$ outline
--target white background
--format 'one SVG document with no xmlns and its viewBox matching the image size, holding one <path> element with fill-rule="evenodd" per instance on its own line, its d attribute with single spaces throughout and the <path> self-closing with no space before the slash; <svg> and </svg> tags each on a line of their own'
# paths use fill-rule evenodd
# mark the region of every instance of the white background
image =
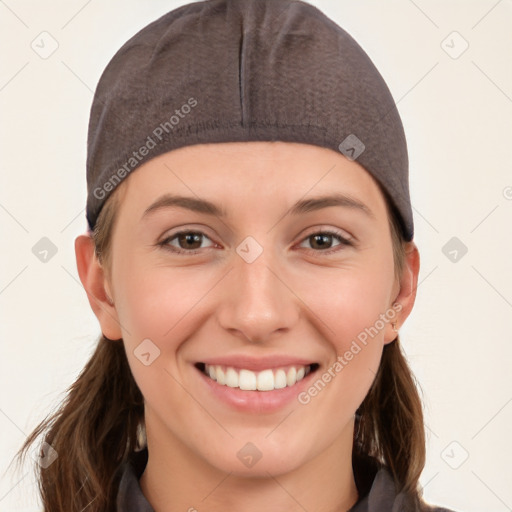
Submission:
<svg viewBox="0 0 512 512">
<path fill-rule="evenodd" d="M 512 6 L 510 0 L 437 1 L 429 0 L 360 1 L 311 0 L 358 41 L 384 76 L 399 107 L 409 146 L 411 190 L 415 224 L 415 239 L 421 254 L 420 282 L 415 309 L 401 331 L 402 342 L 423 389 L 428 437 L 427 463 L 421 478 L 426 500 L 464 512 L 512 510 L 511 444 L 509 439 L 512 423 L 512 271 L 512 141 Z M 73 239 L 86 230 L 85 210 L 86 192 L 85 168 L 87 125 L 93 92 L 101 73 L 117 49 L 143 26 L 186 1 L 98 0 L 34 1 L 8 0 L 0 2 L 0 43 L 2 62 L 0 69 L 1 143 L 0 220 L 3 246 L 0 269 L 0 382 L 0 511 L 39 511 L 35 482 L 27 467 L 18 473 L 7 469 L 13 455 L 37 422 L 55 406 L 91 354 L 100 330 L 77 276 Z M 55 256 L 43 264 L 31 250 L 42 237 L 47 237 L 58 247 Z M 454 236 L 469 249 L 454 263 L 442 252 L 443 246 Z M 45 30 L 59 43 L 56 51 L 44 60 L 31 47 L 45 38 L 45 48 L 51 48 L 50 36 L 39 36 Z M 463 38 L 470 46 L 457 58 L 450 57 L 463 48 Z M 457 470 L 449 466 L 458 465 L 467 452 L 468 458 Z"/>
</svg>

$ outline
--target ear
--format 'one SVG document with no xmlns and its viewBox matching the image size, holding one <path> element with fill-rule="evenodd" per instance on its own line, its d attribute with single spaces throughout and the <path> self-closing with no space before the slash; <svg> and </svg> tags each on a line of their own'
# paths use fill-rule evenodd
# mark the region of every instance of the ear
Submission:
<svg viewBox="0 0 512 512">
<path fill-rule="evenodd" d="M 113 340 L 118 340 L 122 338 L 122 334 L 116 310 L 113 302 L 108 299 L 112 297 L 110 291 L 110 287 L 103 268 L 97 258 L 94 247 L 94 242 L 91 235 L 88 233 L 78 236 L 75 240 L 75 250 L 77 266 L 80 279 L 85 290 L 92 309 L 99 321 L 103 335 L 108 339 Z"/>
<path fill-rule="evenodd" d="M 396 312 L 396 315 L 391 319 L 386 327 L 386 331 L 384 343 L 386 344 L 395 340 L 398 334 L 393 328 L 393 322 L 398 330 L 403 324 L 412 310 L 415 302 L 418 278 L 420 266 L 420 258 L 418 249 L 414 242 L 408 242 L 405 246 L 406 257 L 403 271 L 400 277 L 398 294 L 390 307 Z"/>
</svg>

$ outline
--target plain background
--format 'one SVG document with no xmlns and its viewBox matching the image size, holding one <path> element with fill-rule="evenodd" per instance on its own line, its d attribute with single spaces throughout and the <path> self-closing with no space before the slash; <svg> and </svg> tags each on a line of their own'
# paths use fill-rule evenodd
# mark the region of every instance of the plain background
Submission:
<svg viewBox="0 0 512 512">
<path fill-rule="evenodd" d="M 401 339 L 424 394 L 428 441 L 427 463 L 421 479 L 427 501 L 468 512 L 512 510 L 511 442 L 509 437 L 512 424 L 512 271 L 511 221 L 512 217 L 512 68 L 509 63 L 512 50 L 512 6 L 510 1 L 397 0 L 393 1 L 311 0 L 358 41 L 382 73 L 398 105 L 408 141 L 415 238 L 421 253 L 420 284 L 415 308 L 401 331 Z M 39 511 L 35 483 L 29 468 L 6 472 L 10 459 L 37 422 L 55 406 L 91 354 L 100 330 L 77 275 L 73 239 L 86 230 L 85 211 L 86 191 L 85 170 L 87 122 L 94 89 L 102 71 L 115 52 L 135 31 L 186 1 L 98 0 L 34 1 L 8 0 L 0 2 L 0 38 L 3 58 L 0 70 L 1 146 L 0 220 L 3 246 L 0 269 L 1 346 L 0 429 L 0 510 Z M 35 256 L 33 248 L 44 236 L 51 240 L 58 252 L 45 263 Z M 40 55 L 59 45 L 53 55 Z"/>
</svg>

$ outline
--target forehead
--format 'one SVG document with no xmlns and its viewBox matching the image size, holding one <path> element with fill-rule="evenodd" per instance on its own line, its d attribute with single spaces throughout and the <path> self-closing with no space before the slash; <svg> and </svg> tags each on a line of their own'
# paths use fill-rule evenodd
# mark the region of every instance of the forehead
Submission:
<svg viewBox="0 0 512 512">
<path fill-rule="evenodd" d="M 377 213 L 385 207 L 384 197 L 376 181 L 361 165 L 330 149 L 307 144 L 283 142 L 263 142 L 257 141 L 201 144 L 183 147 L 153 158 L 131 173 L 119 187 L 125 189 L 121 192 L 122 202 L 130 208 L 141 210 L 165 192 L 176 193 L 211 199 L 218 203 L 236 205 L 238 209 L 250 206 L 251 201 L 290 204 L 298 199 L 338 192 L 348 195 L 368 205 Z"/>
</svg>

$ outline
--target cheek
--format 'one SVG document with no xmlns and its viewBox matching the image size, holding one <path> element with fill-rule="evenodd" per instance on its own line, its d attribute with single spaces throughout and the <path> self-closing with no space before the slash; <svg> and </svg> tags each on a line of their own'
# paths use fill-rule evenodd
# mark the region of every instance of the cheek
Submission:
<svg viewBox="0 0 512 512">
<path fill-rule="evenodd" d="M 173 340 L 178 343 L 184 326 L 187 322 L 187 316 L 193 313 L 200 302 L 214 283 L 211 273 L 198 272 L 196 267 L 168 268 L 155 266 L 149 267 L 142 262 L 134 263 L 120 268 L 119 291 L 121 299 L 118 311 L 124 329 L 125 341 L 131 345 L 139 343 L 145 338 L 149 338 L 161 347 L 165 339 L 166 350 L 174 347 Z"/>
<path fill-rule="evenodd" d="M 164 410 L 170 406 L 171 401 L 174 408 L 182 403 L 184 407 L 190 399 L 174 377 L 180 378 L 179 352 L 182 345 L 186 347 L 188 338 L 193 337 L 196 329 L 208 315 L 205 309 L 208 291 L 212 289 L 219 278 L 212 272 L 198 272 L 197 267 L 166 268 L 162 266 L 149 266 L 142 261 L 122 261 L 118 266 L 118 283 L 117 291 L 119 298 L 118 314 L 122 327 L 124 344 L 133 375 L 146 400 L 150 403 L 156 402 L 160 403 L 160 409 Z M 161 394 L 163 389 L 167 390 L 165 394 Z"/>
<path fill-rule="evenodd" d="M 200 289 L 197 276 L 193 278 L 190 269 L 174 269 L 155 266 L 149 267 L 141 261 L 125 266 L 122 284 L 119 288 L 120 301 L 119 314 L 123 327 L 123 339 L 129 363 L 134 377 L 148 405 L 154 409 L 164 411 L 181 406 L 185 407 L 190 399 L 183 390 L 179 383 L 181 379 L 176 366 L 177 353 L 193 332 L 191 322 L 194 318 L 195 308 L 207 289 L 205 282 Z"/>
<path fill-rule="evenodd" d="M 316 324 L 320 328 L 325 337 L 339 353 L 343 353 L 350 345 L 350 341 L 359 337 L 364 340 L 364 333 L 368 334 L 368 330 L 374 335 L 370 338 L 378 338 L 384 334 L 384 323 L 379 317 L 386 312 L 390 306 L 389 299 L 393 283 L 392 266 L 380 262 L 373 267 L 361 265 L 335 269 L 331 272 L 317 272 L 303 284 L 298 294 L 317 318 Z M 378 334 L 374 333 L 377 328 Z"/>
<path fill-rule="evenodd" d="M 386 322 L 386 312 L 389 308 L 390 292 L 393 284 L 392 261 L 380 261 L 376 265 L 353 266 L 349 268 L 338 268 L 332 272 L 317 273 L 314 287 L 311 281 L 304 285 L 299 294 L 312 312 L 311 319 L 322 334 L 329 349 L 329 360 L 324 362 L 324 367 L 315 380 L 317 384 L 305 398 L 305 402 L 318 394 L 323 394 L 323 405 L 335 415 L 344 411 L 355 410 L 364 398 L 375 377 L 381 359 Z M 322 392 L 326 388 L 332 389 L 327 393 Z"/>
</svg>

